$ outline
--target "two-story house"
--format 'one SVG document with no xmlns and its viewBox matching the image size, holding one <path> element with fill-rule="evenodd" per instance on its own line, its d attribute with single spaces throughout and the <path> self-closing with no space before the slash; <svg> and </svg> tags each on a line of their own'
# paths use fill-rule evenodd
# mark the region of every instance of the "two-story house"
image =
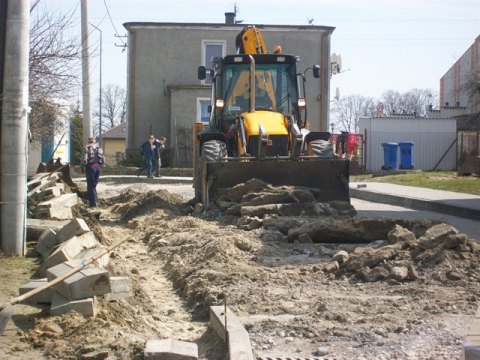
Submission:
<svg viewBox="0 0 480 360">
<path fill-rule="evenodd" d="M 192 123 L 209 121 L 208 107 L 210 102 L 210 79 L 198 80 L 197 75 L 198 66 L 203 65 L 210 68 L 212 57 L 236 53 L 235 38 L 245 25 L 235 23 L 234 19 L 227 12 L 225 24 L 201 23 L 143 23 L 132 22 L 123 24 L 128 31 L 128 53 L 127 104 L 128 110 L 127 149 L 136 150 L 149 134 L 167 137 L 167 146 L 170 150 L 170 162 L 176 166 L 190 166 L 192 149 Z M 321 66 L 321 75 L 318 80 L 309 75 L 306 85 L 308 115 L 312 130 L 328 131 L 329 122 L 330 42 L 334 27 L 318 26 L 267 25 L 256 25 L 261 30 L 269 51 L 277 44 L 281 45 L 284 53 L 300 56 L 300 71 L 317 64 Z"/>
</svg>

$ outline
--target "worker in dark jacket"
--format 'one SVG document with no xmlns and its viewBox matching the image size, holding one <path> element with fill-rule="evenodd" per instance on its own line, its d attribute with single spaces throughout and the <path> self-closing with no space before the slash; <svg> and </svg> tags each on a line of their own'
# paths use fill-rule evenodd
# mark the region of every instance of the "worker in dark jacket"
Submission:
<svg viewBox="0 0 480 360">
<path fill-rule="evenodd" d="M 95 142 L 95 138 L 90 137 L 87 144 L 84 149 L 84 153 L 82 163 L 85 163 L 85 168 L 87 184 L 87 190 L 89 202 L 89 207 L 97 207 L 97 193 L 96 188 L 101 172 L 101 168 L 104 163 L 104 157 L 102 148 Z"/>
<path fill-rule="evenodd" d="M 137 175 L 138 177 L 143 171 L 147 170 L 147 178 L 153 178 L 152 171 L 153 166 L 153 162 L 155 158 L 155 151 L 156 147 L 155 142 L 155 135 L 150 135 L 148 139 L 141 145 L 140 150 L 140 154 L 144 160 L 144 165 L 138 170 Z"/>
<path fill-rule="evenodd" d="M 160 137 L 159 139 L 155 139 L 155 155 L 153 169 L 154 167 L 155 177 L 160 177 L 161 159 L 161 154 L 165 147 L 166 139 L 165 137 Z"/>
</svg>

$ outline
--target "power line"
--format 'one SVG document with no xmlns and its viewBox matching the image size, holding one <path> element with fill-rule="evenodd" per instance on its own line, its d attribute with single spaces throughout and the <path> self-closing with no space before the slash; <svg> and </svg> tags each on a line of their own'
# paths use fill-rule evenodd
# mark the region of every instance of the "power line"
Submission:
<svg viewBox="0 0 480 360">
<path fill-rule="evenodd" d="M 109 11 L 109 9 L 107 5 L 106 0 L 103 0 L 103 2 L 105 6 L 107 13 L 108 16 L 113 27 L 114 28 L 116 37 L 118 37 L 123 44 L 124 45 L 126 46 L 126 44 L 123 40 L 116 28 L 113 21 Z"/>
</svg>

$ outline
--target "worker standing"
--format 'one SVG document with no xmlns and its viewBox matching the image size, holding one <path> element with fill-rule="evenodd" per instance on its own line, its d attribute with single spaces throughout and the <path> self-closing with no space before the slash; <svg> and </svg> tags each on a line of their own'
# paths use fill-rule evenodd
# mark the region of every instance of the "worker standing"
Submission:
<svg viewBox="0 0 480 360">
<path fill-rule="evenodd" d="M 155 135 L 150 135 L 147 140 L 141 145 L 140 150 L 140 154 L 144 160 L 144 165 L 138 170 L 137 175 L 138 176 L 145 170 L 147 170 L 147 178 L 153 178 L 152 170 L 153 166 L 153 162 L 155 158 L 155 147 L 156 149 L 155 140 Z"/>
<path fill-rule="evenodd" d="M 101 172 L 101 168 L 104 163 L 104 157 L 102 148 L 96 143 L 95 138 L 91 137 L 88 139 L 88 143 L 85 147 L 84 152 L 84 158 L 87 186 L 87 190 L 89 202 L 89 207 L 97 207 L 97 193 L 96 188 Z"/>
</svg>

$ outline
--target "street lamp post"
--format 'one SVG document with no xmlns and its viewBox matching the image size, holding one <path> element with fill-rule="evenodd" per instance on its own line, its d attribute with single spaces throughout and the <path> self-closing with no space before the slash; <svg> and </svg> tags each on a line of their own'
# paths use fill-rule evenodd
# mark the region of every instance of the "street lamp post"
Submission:
<svg viewBox="0 0 480 360">
<path fill-rule="evenodd" d="M 90 25 L 100 32 L 100 68 L 99 73 L 100 71 L 99 92 L 99 145 L 102 146 L 102 31 L 96 26 L 91 23 L 90 24 Z"/>
</svg>

